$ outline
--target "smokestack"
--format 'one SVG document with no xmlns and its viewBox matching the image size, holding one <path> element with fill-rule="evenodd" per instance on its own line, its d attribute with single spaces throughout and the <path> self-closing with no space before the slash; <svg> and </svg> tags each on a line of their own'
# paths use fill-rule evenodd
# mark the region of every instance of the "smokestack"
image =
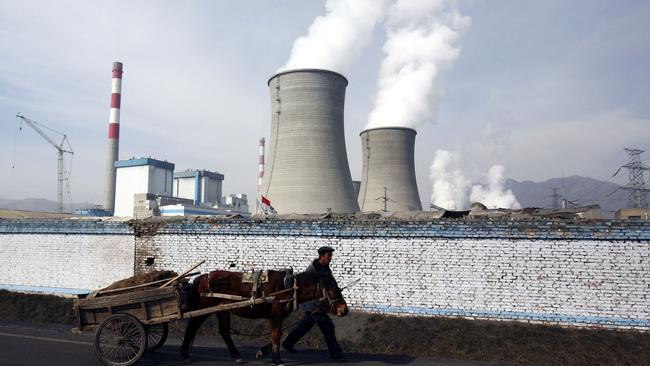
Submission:
<svg viewBox="0 0 650 366">
<path fill-rule="evenodd" d="M 396 127 L 386 127 L 366 130 L 361 133 L 363 162 L 362 163 L 362 179 L 358 198 L 361 211 L 376 211 L 383 210 L 385 206 L 388 211 L 407 211 L 422 210 L 415 176 L 414 157 L 414 148 L 416 131 L 410 128 Z"/>
<path fill-rule="evenodd" d="M 108 146 L 105 182 L 104 209 L 113 212 L 115 203 L 115 193 L 116 171 L 114 165 L 115 161 L 119 160 L 119 128 L 120 118 L 121 90 L 123 67 L 122 62 L 114 62 L 112 70 L 112 84 L 111 105 L 109 119 Z"/>
<path fill-rule="evenodd" d="M 268 198 L 278 213 L 305 213 L 350 212 L 358 211 L 358 204 L 355 196 L 346 153 L 344 130 L 344 104 L 347 79 L 341 75 L 332 71 L 316 69 L 299 69 L 278 73 L 269 80 L 272 109 L 272 116 L 268 163 L 263 178 L 260 194 Z"/>
<path fill-rule="evenodd" d="M 264 175 L 264 173 L 265 155 L 264 157 L 265 149 L 265 140 L 262 136 L 259 141 L 259 158 L 258 162 L 259 166 L 258 173 L 258 192 L 262 184 L 262 180 Z"/>
</svg>

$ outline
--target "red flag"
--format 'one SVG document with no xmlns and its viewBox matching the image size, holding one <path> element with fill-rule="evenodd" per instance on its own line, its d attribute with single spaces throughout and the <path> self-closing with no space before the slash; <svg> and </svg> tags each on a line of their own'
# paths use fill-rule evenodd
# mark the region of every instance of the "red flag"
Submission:
<svg viewBox="0 0 650 366">
<path fill-rule="evenodd" d="M 271 206 L 270 205 L 271 203 L 269 199 L 262 195 L 261 197 L 262 203 L 262 204 L 267 205 Z"/>
</svg>

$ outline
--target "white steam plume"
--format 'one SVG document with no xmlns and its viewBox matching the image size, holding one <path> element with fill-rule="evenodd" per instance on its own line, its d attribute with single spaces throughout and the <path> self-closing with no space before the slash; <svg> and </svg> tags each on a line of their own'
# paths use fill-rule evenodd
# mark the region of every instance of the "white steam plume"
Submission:
<svg viewBox="0 0 650 366">
<path fill-rule="evenodd" d="M 309 68 L 327 69 L 341 73 L 346 73 L 353 62 L 357 60 L 362 50 L 368 43 L 375 27 L 384 17 L 386 5 L 386 0 L 327 0 L 326 5 L 327 15 L 317 17 L 310 27 L 306 36 L 299 37 L 294 43 L 289 60 L 279 71 L 290 69 Z"/>
<path fill-rule="evenodd" d="M 511 190 L 505 190 L 504 185 L 505 180 L 504 176 L 505 168 L 501 165 L 493 165 L 489 170 L 486 177 L 487 182 L 472 185 L 469 179 L 465 177 L 462 168 L 462 160 L 460 154 L 453 153 L 445 150 L 437 150 L 431 166 L 431 179 L 433 183 L 431 198 L 431 204 L 452 210 L 460 210 L 467 209 L 471 202 L 480 202 L 489 208 L 500 208 L 517 209 L 522 208 Z"/>
<path fill-rule="evenodd" d="M 463 31 L 470 25 L 470 18 L 459 14 L 454 0 L 398 0 L 388 11 L 388 18 L 386 24 L 387 39 L 383 47 L 386 56 L 382 62 L 378 83 L 378 91 L 375 97 L 374 109 L 370 112 L 366 129 L 370 128 L 396 126 L 414 128 L 419 124 L 426 121 L 432 121 L 434 116 L 432 111 L 436 106 L 441 89 L 435 81 L 442 69 L 451 65 L 459 57 L 459 49 L 455 46 Z"/>
<path fill-rule="evenodd" d="M 473 185 L 470 197 L 470 201 L 475 202 L 480 202 L 489 208 L 504 208 L 517 209 L 522 208 L 511 190 L 505 190 L 504 187 L 505 180 L 504 175 L 505 167 L 501 165 L 494 165 L 489 170 L 487 176 L 487 186 L 479 185 Z"/>
<path fill-rule="evenodd" d="M 433 188 L 430 202 L 437 206 L 453 210 L 461 210 L 466 207 L 467 199 L 467 189 L 469 182 L 465 177 L 461 169 L 461 162 L 459 156 L 445 150 L 438 150 L 435 154 L 430 170 L 431 172 L 430 177 L 433 182 Z"/>
</svg>

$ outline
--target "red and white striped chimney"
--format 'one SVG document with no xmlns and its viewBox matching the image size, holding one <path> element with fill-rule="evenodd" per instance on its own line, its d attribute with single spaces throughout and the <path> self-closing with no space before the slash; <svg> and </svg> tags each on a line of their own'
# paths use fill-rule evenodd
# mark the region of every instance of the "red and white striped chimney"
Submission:
<svg viewBox="0 0 650 366">
<path fill-rule="evenodd" d="M 259 141 L 259 156 L 258 183 L 258 191 L 261 184 L 262 186 L 262 181 L 264 173 L 265 158 L 264 154 L 265 150 L 265 140 L 262 136 Z"/>
<path fill-rule="evenodd" d="M 119 158 L 119 129 L 120 117 L 121 93 L 123 66 L 122 62 L 114 62 L 112 70 L 112 84 L 111 105 L 109 119 L 107 162 L 105 180 L 104 209 L 113 212 L 115 203 L 115 194 L 116 172 L 114 164 Z"/>
</svg>

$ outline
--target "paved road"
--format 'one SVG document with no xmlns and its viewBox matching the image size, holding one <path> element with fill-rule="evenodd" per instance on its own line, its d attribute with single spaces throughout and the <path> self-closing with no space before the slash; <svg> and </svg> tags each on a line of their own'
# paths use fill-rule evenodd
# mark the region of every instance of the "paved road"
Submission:
<svg viewBox="0 0 650 366">
<path fill-rule="evenodd" d="M 0 323 L 0 365 L 32 366 L 87 365 L 102 365 L 96 358 L 93 351 L 93 337 L 91 333 L 78 335 L 72 334 L 69 326 L 36 326 L 24 323 Z M 228 355 L 227 349 L 219 339 L 208 337 L 198 337 L 189 360 L 182 360 L 179 354 L 180 339 L 177 335 L 171 334 L 165 346 L 155 353 L 146 355 L 138 365 L 212 365 L 235 365 Z M 498 364 L 426 358 L 418 358 L 396 355 L 383 355 L 349 354 L 349 361 L 345 365 L 379 366 L 383 365 L 456 366 L 493 366 Z M 309 365 L 314 366 L 329 365 L 326 350 L 303 350 L 296 354 L 283 353 L 283 360 L 287 366 Z M 247 361 L 247 365 L 271 365 L 271 359 L 255 360 L 254 355 L 258 347 L 251 345 L 238 345 L 239 350 Z"/>
</svg>

